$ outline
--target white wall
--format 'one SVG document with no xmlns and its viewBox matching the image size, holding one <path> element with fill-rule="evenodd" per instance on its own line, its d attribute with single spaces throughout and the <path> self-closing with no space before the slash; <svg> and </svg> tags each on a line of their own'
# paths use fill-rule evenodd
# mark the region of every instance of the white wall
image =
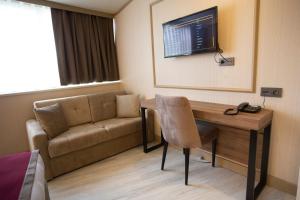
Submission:
<svg viewBox="0 0 300 200">
<path fill-rule="evenodd" d="M 267 98 L 266 103 L 266 107 L 274 110 L 274 114 L 272 131 L 269 173 L 273 176 L 294 184 L 297 184 L 298 173 L 300 162 L 300 82 L 299 78 L 300 74 L 300 25 L 299 21 L 300 17 L 300 0 L 264 0 L 260 1 L 259 39 L 258 52 L 257 84 L 256 93 L 239 93 L 173 89 L 153 88 L 153 82 L 150 23 L 149 0 L 133 0 L 122 12 L 117 15 L 116 20 L 117 31 L 116 35 L 117 47 L 119 59 L 121 77 L 127 90 L 144 95 L 147 98 L 152 98 L 156 93 L 168 95 L 183 95 L 194 100 L 207 101 L 230 104 L 237 104 L 243 101 L 248 101 L 253 104 L 261 104 L 263 100 L 259 94 L 260 87 L 264 86 L 277 87 L 283 87 L 283 98 Z M 236 80 L 243 80 L 243 77 L 237 75 Z"/>
</svg>

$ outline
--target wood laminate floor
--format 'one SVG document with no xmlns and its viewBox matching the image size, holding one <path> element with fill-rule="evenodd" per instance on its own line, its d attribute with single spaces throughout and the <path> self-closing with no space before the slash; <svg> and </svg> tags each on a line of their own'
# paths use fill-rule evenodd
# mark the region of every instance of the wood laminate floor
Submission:
<svg viewBox="0 0 300 200">
<path fill-rule="evenodd" d="M 184 156 L 182 152 L 173 148 L 169 148 L 164 171 L 160 171 L 162 149 L 156 150 L 146 154 L 142 153 L 142 148 L 139 147 L 115 156 L 77 170 L 57 178 L 49 182 L 49 186 L 50 196 L 52 200 L 86 200 L 90 199 L 95 200 L 125 200 L 129 199 L 152 200 L 166 200 L 170 199 L 175 200 L 179 199 L 186 200 L 200 199 L 207 200 L 245 200 L 246 177 L 242 176 L 231 171 L 220 167 L 212 168 L 210 164 L 201 162 L 199 157 L 191 156 L 190 165 L 189 186 L 184 186 Z M 263 200 L 295 200 L 294 196 L 279 191 L 270 187 L 266 187 L 258 199 Z"/>
</svg>

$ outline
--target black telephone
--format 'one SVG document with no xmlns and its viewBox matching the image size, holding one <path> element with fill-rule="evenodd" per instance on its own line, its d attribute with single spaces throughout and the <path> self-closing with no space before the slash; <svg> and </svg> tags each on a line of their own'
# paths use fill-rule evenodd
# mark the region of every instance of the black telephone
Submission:
<svg viewBox="0 0 300 200">
<path fill-rule="evenodd" d="M 236 109 L 232 108 L 226 109 L 224 112 L 225 115 L 236 115 L 240 112 L 255 113 L 259 112 L 261 110 L 261 106 L 251 106 L 248 102 L 244 102 L 240 104 L 239 104 Z"/>
</svg>

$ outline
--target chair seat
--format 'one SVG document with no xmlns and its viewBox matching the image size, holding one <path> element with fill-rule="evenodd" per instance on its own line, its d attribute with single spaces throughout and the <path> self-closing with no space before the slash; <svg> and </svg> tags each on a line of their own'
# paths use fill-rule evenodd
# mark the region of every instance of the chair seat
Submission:
<svg viewBox="0 0 300 200">
<path fill-rule="evenodd" d="M 201 139 L 201 143 L 204 144 L 209 143 L 213 140 L 217 138 L 218 133 L 218 129 L 214 126 L 207 122 L 205 122 L 197 120 L 196 123 L 198 129 L 199 135 Z"/>
</svg>

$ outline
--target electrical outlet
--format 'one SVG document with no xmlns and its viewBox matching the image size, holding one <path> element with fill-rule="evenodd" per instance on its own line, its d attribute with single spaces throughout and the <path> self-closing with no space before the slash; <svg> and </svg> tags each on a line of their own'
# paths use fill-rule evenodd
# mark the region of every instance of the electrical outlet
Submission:
<svg viewBox="0 0 300 200">
<path fill-rule="evenodd" d="M 219 61 L 219 66 L 234 66 L 234 60 L 235 62 L 234 57 L 229 57 L 227 58 L 223 59 L 225 58 L 220 58 Z"/>
<path fill-rule="evenodd" d="M 260 94 L 261 96 L 270 97 L 282 97 L 282 88 L 274 88 L 262 87 L 261 90 L 261 94 Z"/>
</svg>

